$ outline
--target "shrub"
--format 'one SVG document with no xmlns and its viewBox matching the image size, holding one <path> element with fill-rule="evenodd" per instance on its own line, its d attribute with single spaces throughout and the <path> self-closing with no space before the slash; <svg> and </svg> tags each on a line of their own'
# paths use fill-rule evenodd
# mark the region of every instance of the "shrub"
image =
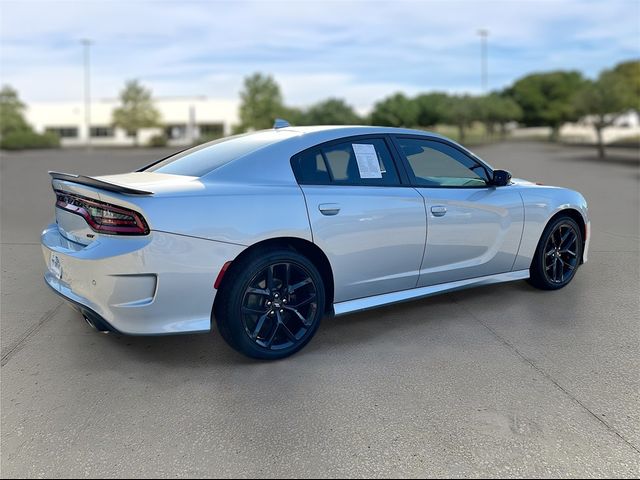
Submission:
<svg viewBox="0 0 640 480">
<path fill-rule="evenodd" d="M 59 138 L 56 134 L 48 132 L 43 134 L 39 134 L 29 130 L 7 133 L 0 141 L 0 149 L 11 150 L 33 149 L 44 148 L 56 148 L 60 146 L 60 142 Z"/>
<path fill-rule="evenodd" d="M 148 144 L 151 147 L 163 147 L 167 146 L 168 142 L 168 141 L 167 137 L 163 134 L 158 134 L 151 137 Z"/>
</svg>

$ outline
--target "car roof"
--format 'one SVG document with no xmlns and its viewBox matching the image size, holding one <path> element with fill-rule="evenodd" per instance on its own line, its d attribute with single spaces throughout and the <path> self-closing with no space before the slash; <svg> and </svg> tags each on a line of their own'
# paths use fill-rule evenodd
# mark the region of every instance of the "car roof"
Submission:
<svg viewBox="0 0 640 480">
<path fill-rule="evenodd" d="M 270 184 L 283 184 L 298 185 L 291 169 L 290 158 L 300 152 L 323 143 L 346 138 L 367 135 L 402 134 L 413 135 L 418 135 L 429 138 L 446 138 L 438 134 L 421 130 L 373 126 L 330 126 L 283 127 L 257 131 L 243 136 L 248 140 L 253 136 L 269 139 L 265 145 L 213 170 L 202 177 L 207 181 L 213 181 Z"/>
<path fill-rule="evenodd" d="M 442 138 L 442 136 L 434 132 L 422 130 L 411 129 L 392 127 L 372 126 L 362 125 L 321 125 L 319 126 L 292 126 L 279 128 L 273 130 L 292 132 L 302 134 L 335 133 L 337 137 L 344 136 L 375 134 L 415 134 Z"/>
</svg>

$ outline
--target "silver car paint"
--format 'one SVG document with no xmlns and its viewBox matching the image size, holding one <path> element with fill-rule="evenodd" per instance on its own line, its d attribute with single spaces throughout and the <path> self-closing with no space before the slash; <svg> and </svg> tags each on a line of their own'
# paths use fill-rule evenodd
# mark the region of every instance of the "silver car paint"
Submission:
<svg viewBox="0 0 640 480">
<path fill-rule="evenodd" d="M 214 283 L 219 272 L 226 261 L 238 255 L 243 248 L 235 245 L 154 231 L 148 236 L 127 238 L 102 235 L 85 247 L 65 239 L 56 224 L 51 224 L 43 232 L 41 238 L 45 260 L 48 266 L 52 253 L 57 256 L 61 265 L 62 277 L 58 278 L 49 270 L 45 275 L 45 281 L 60 294 L 95 311 L 122 333 L 136 335 L 165 334 L 208 331 L 215 292 Z"/>
<path fill-rule="evenodd" d="M 590 223 L 586 199 L 578 192 L 564 188 L 538 185 L 522 180 L 516 180 L 515 182 L 522 197 L 525 208 L 525 221 L 521 245 L 513 269 L 529 268 L 534 255 L 540 237 L 545 227 L 551 218 L 562 210 L 571 209 L 579 212 L 586 226 L 586 236 L 583 254 L 583 262 L 587 262 L 589 249 L 590 233 Z"/>
<path fill-rule="evenodd" d="M 466 188 L 417 188 L 424 197 L 428 222 L 427 241 L 424 258 L 420 271 L 418 286 L 432 285 L 495 274 L 511 271 L 518 252 L 523 229 L 524 217 L 523 201 L 516 187 L 511 185 L 506 187 Z"/>
<path fill-rule="evenodd" d="M 323 142 L 351 136 L 407 133 L 433 137 L 438 135 L 412 130 L 372 127 L 313 127 L 280 129 L 272 132 L 278 141 L 224 165 L 201 178 L 145 172 L 99 177 L 105 180 L 155 192 L 151 197 L 134 197 L 57 180 L 52 183 L 56 187 L 133 209 L 143 214 L 152 231 L 149 236 L 133 238 L 116 237 L 92 232 L 76 218 L 58 217 L 59 223 L 48 227 L 41 238 L 47 266 L 52 252 L 60 256 L 64 277 L 58 281 L 50 271 L 45 275 L 48 283 L 64 295 L 94 309 L 125 334 L 156 334 L 208 330 L 215 293 L 213 283 L 223 265 L 252 245 L 269 238 L 294 237 L 317 243 L 330 260 L 335 286 L 335 311 L 340 314 L 417 296 L 483 282 L 506 281 L 525 276 L 544 226 L 555 213 L 568 207 L 579 211 L 588 225 L 586 202 L 578 192 L 519 181 L 512 186 L 493 188 L 499 195 L 453 189 L 429 194 L 424 188 L 425 200 L 412 187 L 313 187 L 297 185 L 289 159 L 300 151 Z M 316 209 L 318 203 L 338 203 L 341 210 L 336 216 L 324 216 Z M 430 218 L 430 206 L 446 204 L 449 217 Z M 152 299 L 147 295 L 154 276 L 157 284 Z M 370 189 L 380 190 L 383 197 L 375 199 Z M 464 254 L 455 245 L 465 247 Z"/>
<path fill-rule="evenodd" d="M 334 311 L 336 316 L 338 316 L 350 313 L 375 308 L 381 305 L 385 305 L 423 298 L 443 293 L 474 287 L 526 279 L 529 275 L 529 270 L 521 270 L 504 273 L 472 278 L 458 281 L 429 286 L 425 286 L 406 290 L 361 298 L 343 302 L 339 302 L 334 305 Z"/>
<path fill-rule="evenodd" d="M 423 255 L 426 232 L 426 222 L 423 199 L 414 188 L 401 187 L 337 186 L 303 186 L 314 241 L 326 254 L 332 266 L 334 278 L 335 302 L 413 288 L 417 285 L 420 264 Z M 333 204 L 339 212 L 326 216 L 321 210 L 322 204 Z"/>
</svg>

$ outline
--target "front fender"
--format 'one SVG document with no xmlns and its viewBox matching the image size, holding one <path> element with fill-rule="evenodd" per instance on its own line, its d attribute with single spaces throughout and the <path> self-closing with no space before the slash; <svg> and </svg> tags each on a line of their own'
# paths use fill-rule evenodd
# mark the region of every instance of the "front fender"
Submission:
<svg viewBox="0 0 640 480">
<path fill-rule="evenodd" d="M 581 216 L 585 225 L 585 244 L 583 252 L 583 262 L 587 261 L 590 232 L 590 224 L 587 203 L 584 197 L 578 192 L 565 188 L 541 186 L 532 184 L 519 186 L 519 190 L 523 200 L 525 215 L 521 244 L 514 265 L 513 270 L 529 269 L 539 241 L 544 229 L 552 217 L 564 210 L 576 210 Z"/>
</svg>

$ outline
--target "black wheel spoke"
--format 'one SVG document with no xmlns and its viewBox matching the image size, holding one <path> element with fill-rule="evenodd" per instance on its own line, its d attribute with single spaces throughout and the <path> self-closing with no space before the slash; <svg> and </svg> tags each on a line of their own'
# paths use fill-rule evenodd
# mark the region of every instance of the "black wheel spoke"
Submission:
<svg viewBox="0 0 640 480">
<path fill-rule="evenodd" d="M 242 308 L 243 313 L 250 314 L 257 314 L 261 315 L 267 313 L 267 311 L 263 309 L 261 310 L 244 306 Z"/>
<path fill-rule="evenodd" d="M 266 296 L 270 296 L 272 294 L 271 293 L 269 289 L 264 289 L 258 288 L 250 287 L 247 289 L 247 293 L 258 295 Z"/>
<path fill-rule="evenodd" d="M 274 266 L 270 265 L 267 269 L 266 283 L 267 289 L 272 290 L 275 288 L 274 285 Z"/>
<path fill-rule="evenodd" d="M 255 341 L 257 338 L 261 331 L 267 318 L 268 314 L 264 313 L 259 319 L 255 329 L 253 332 L 252 337 Z"/>
<path fill-rule="evenodd" d="M 280 312 L 277 312 L 278 325 L 282 329 L 289 340 L 295 343 L 297 340 L 296 336 L 293 333 L 283 321 Z"/>
<path fill-rule="evenodd" d="M 572 246 L 576 243 L 577 238 L 574 234 L 574 232 L 570 230 L 565 236 L 561 242 L 560 247 L 561 250 L 570 248 Z"/>
<path fill-rule="evenodd" d="M 307 321 L 303 315 L 295 308 L 291 307 L 285 307 L 285 311 L 286 310 L 293 313 L 296 318 L 300 320 L 305 327 L 309 326 L 308 325 Z"/>
<path fill-rule="evenodd" d="M 280 323 L 274 321 L 274 325 L 273 330 L 269 338 L 265 344 L 267 348 L 271 348 L 273 344 L 273 342 L 278 332 L 280 325 Z"/>
<path fill-rule="evenodd" d="M 300 288 L 313 282 L 311 278 L 305 278 L 305 279 L 295 284 L 288 287 L 288 289 L 289 293 L 293 293 Z"/>
<path fill-rule="evenodd" d="M 558 282 L 562 282 L 564 278 L 564 264 L 561 259 L 558 259 L 558 261 L 560 268 L 559 276 L 557 280 Z"/>
<path fill-rule="evenodd" d="M 304 300 L 301 301 L 294 305 L 290 306 L 291 307 L 295 309 L 298 309 L 303 306 L 311 302 L 316 299 L 316 294 L 314 293 Z"/>
</svg>

